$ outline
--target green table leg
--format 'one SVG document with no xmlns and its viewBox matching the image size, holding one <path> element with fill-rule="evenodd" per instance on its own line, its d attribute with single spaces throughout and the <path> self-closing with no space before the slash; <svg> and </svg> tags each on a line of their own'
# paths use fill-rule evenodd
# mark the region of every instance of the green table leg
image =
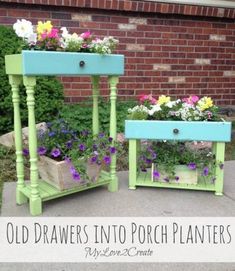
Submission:
<svg viewBox="0 0 235 271">
<path fill-rule="evenodd" d="M 22 81 L 22 77 L 21 76 L 13 75 L 9 75 L 9 81 L 11 86 L 12 92 L 12 98 L 14 109 L 14 129 L 15 137 L 16 159 L 16 166 L 17 178 L 16 199 L 16 203 L 20 205 L 27 202 L 27 198 L 21 191 L 21 189 L 25 186 L 24 177 L 24 164 L 22 152 L 22 129 L 21 125 L 20 108 L 19 106 L 20 102 L 19 90 L 19 86 Z"/>
<path fill-rule="evenodd" d="M 225 143 L 223 142 L 216 142 L 215 144 L 214 142 L 213 151 L 215 155 L 217 165 L 215 171 L 216 178 L 215 183 L 215 195 L 222 196 L 223 194 L 223 186 L 224 174 L 224 170 L 219 167 L 221 166 L 219 165 L 224 164 L 225 148 Z"/>
<path fill-rule="evenodd" d="M 40 215 L 42 212 L 42 201 L 39 194 L 38 185 L 38 178 L 37 155 L 37 135 L 35 119 L 35 114 L 34 109 L 35 107 L 34 88 L 36 84 L 36 78 L 34 77 L 30 77 L 24 76 L 23 79 L 24 86 L 26 87 L 27 98 L 28 116 L 29 137 L 29 141 L 30 163 L 30 177 L 31 183 L 30 206 L 30 211 L 32 215 Z"/>
<path fill-rule="evenodd" d="M 92 123 L 93 135 L 98 135 L 99 131 L 99 113 L 98 104 L 99 88 L 99 84 L 100 76 L 92 76 L 92 80 L 93 98 L 93 110 Z"/>
<path fill-rule="evenodd" d="M 129 189 L 136 189 L 137 171 L 137 140 L 135 139 L 130 139 L 129 142 Z"/>
<path fill-rule="evenodd" d="M 117 137 L 116 132 L 116 105 L 117 93 L 117 89 L 118 77 L 116 76 L 111 76 L 109 77 L 110 93 L 111 110 L 110 115 L 110 138 L 111 136 L 115 142 Z M 116 173 L 116 154 L 113 154 L 112 157 L 110 168 L 110 178 L 111 180 L 109 185 L 108 188 L 110 192 L 114 192 L 118 190 L 118 179 Z"/>
</svg>

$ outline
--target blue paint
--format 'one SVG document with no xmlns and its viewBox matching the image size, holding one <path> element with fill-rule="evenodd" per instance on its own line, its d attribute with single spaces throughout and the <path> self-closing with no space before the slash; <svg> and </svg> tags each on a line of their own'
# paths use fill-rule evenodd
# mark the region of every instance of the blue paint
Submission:
<svg viewBox="0 0 235 271">
<path fill-rule="evenodd" d="M 22 51 L 23 58 L 22 62 L 23 68 L 23 75 L 70 75 L 68 76 L 75 75 L 124 75 L 124 56 L 115 54 L 111 55 L 104 55 L 89 53 L 83 53 L 61 52 L 37 51 Z M 82 67 L 80 67 L 80 61 L 84 61 L 85 65 Z"/>
<path fill-rule="evenodd" d="M 190 140 L 204 141 L 227 142 L 231 141 L 231 122 L 207 122 L 195 121 L 191 122 L 185 121 L 149 121 L 129 120 L 125 120 L 125 137 L 129 139 L 152 139 L 169 140 L 173 140 L 192 141 Z M 175 132 L 179 133 L 174 133 L 175 128 Z"/>
</svg>

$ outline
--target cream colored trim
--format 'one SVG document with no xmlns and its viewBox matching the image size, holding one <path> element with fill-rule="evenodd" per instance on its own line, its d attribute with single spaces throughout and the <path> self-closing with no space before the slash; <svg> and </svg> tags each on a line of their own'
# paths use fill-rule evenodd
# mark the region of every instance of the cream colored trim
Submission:
<svg viewBox="0 0 235 271">
<path fill-rule="evenodd" d="M 230 8 L 235 8 L 235 0 L 148 0 L 146 1 L 158 2 L 167 3 L 184 4 L 194 5 L 205 6 L 219 7 Z"/>
</svg>

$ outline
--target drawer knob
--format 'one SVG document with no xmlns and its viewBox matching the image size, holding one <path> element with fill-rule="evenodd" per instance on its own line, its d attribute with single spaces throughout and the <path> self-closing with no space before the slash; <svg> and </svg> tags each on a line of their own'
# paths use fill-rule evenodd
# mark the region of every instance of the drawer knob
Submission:
<svg viewBox="0 0 235 271">
<path fill-rule="evenodd" d="M 179 132 L 179 129 L 175 128 L 174 130 L 173 128 L 173 133 L 176 134 L 180 133 Z"/>
<path fill-rule="evenodd" d="M 79 65 L 81 66 L 79 67 L 84 67 L 85 66 L 85 62 L 84 61 L 80 61 Z"/>
</svg>

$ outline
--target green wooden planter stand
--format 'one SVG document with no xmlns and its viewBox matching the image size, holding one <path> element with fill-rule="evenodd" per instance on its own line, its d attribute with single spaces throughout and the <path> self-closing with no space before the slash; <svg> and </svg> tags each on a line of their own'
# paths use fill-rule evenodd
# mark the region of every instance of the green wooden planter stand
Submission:
<svg viewBox="0 0 235 271">
<path fill-rule="evenodd" d="M 152 182 L 151 177 L 151 172 L 143 173 L 145 172 L 139 172 L 137 168 L 137 164 L 138 150 L 140 146 L 140 139 L 159 140 L 169 140 L 192 141 L 192 140 L 199 141 L 213 141 L 212 151 L 215 156 L 218 163 L 224 163 L 225 142 L 231 141 L 231 122 L 206 122 L 166 121 L 149 121 L 127 120 L 125 124 L 125 135 L 129 140 L 129 189 L 136 189 L 136 186 L 141 186 L 165 188 L 189 189 L 194 190 L 215 191 L 215 195 L 223 195 L 223 183 L 224 171 L 220 169 L 219 164 L 216 166 L 215 173 L 216 179 L 214 184 L 210 181 L 204 182 L 206 181 L 199 177 L 197 185 L 193 184 L 173 183 Z"/>
<path fill-rule="evenodd" d="M 16 159 L 17 178 L 16 199 L 17 204 L 25 204 L 29 199 L 30 211 L 31 215 L 40 215 L 42 212 L 42 202 L 77 192 L 103 185 L 107 185 L 110 192 L 118 191 L 118 180 L 116 174 L 116 156 L 113 154 L 109 172 L 102 172 L 100 177 L 97 183 L 79 187 L 61 192 L 44 181 L 39 179 L 37 161 L 37 136 L 35 122 L 35 107 L 34 88 L 36 84 L 36 80 L 35 76 L 45 75 L 76 76 L 87 75 L 91 76 L 93 89 L 93 120 L 92 124 L 93 134 L 99 134 L 98 100 L 99 92 L 99 82 L 100 76 L 108 76 L 108 80 L 110 87 L 110 100 L 111 104 L 110 121 L 110 135 L 115 141 L 116 137 L 116 105 L 118 76 L 124 74 L 124 59 L 123 55 L 106 55 L 79 53 L 31 51 L 23 51 L 22 54 L 14 55 L 8 55 L 5 57 L 6 65 L 6 72 L 9 76 L 9 80 L 12 90 L 12 97 L 14 109 L 14 129 L 15 133 Z M 22 144 L 21 121 L 19 103 L 20 103 L 19 86 L 23 82 L 26 89 L 28 113 L 29 139 L 30 165 L 30 183 L 26 185 L 24 177 L 24 170 L 22 148 Z"/>
</svg>

